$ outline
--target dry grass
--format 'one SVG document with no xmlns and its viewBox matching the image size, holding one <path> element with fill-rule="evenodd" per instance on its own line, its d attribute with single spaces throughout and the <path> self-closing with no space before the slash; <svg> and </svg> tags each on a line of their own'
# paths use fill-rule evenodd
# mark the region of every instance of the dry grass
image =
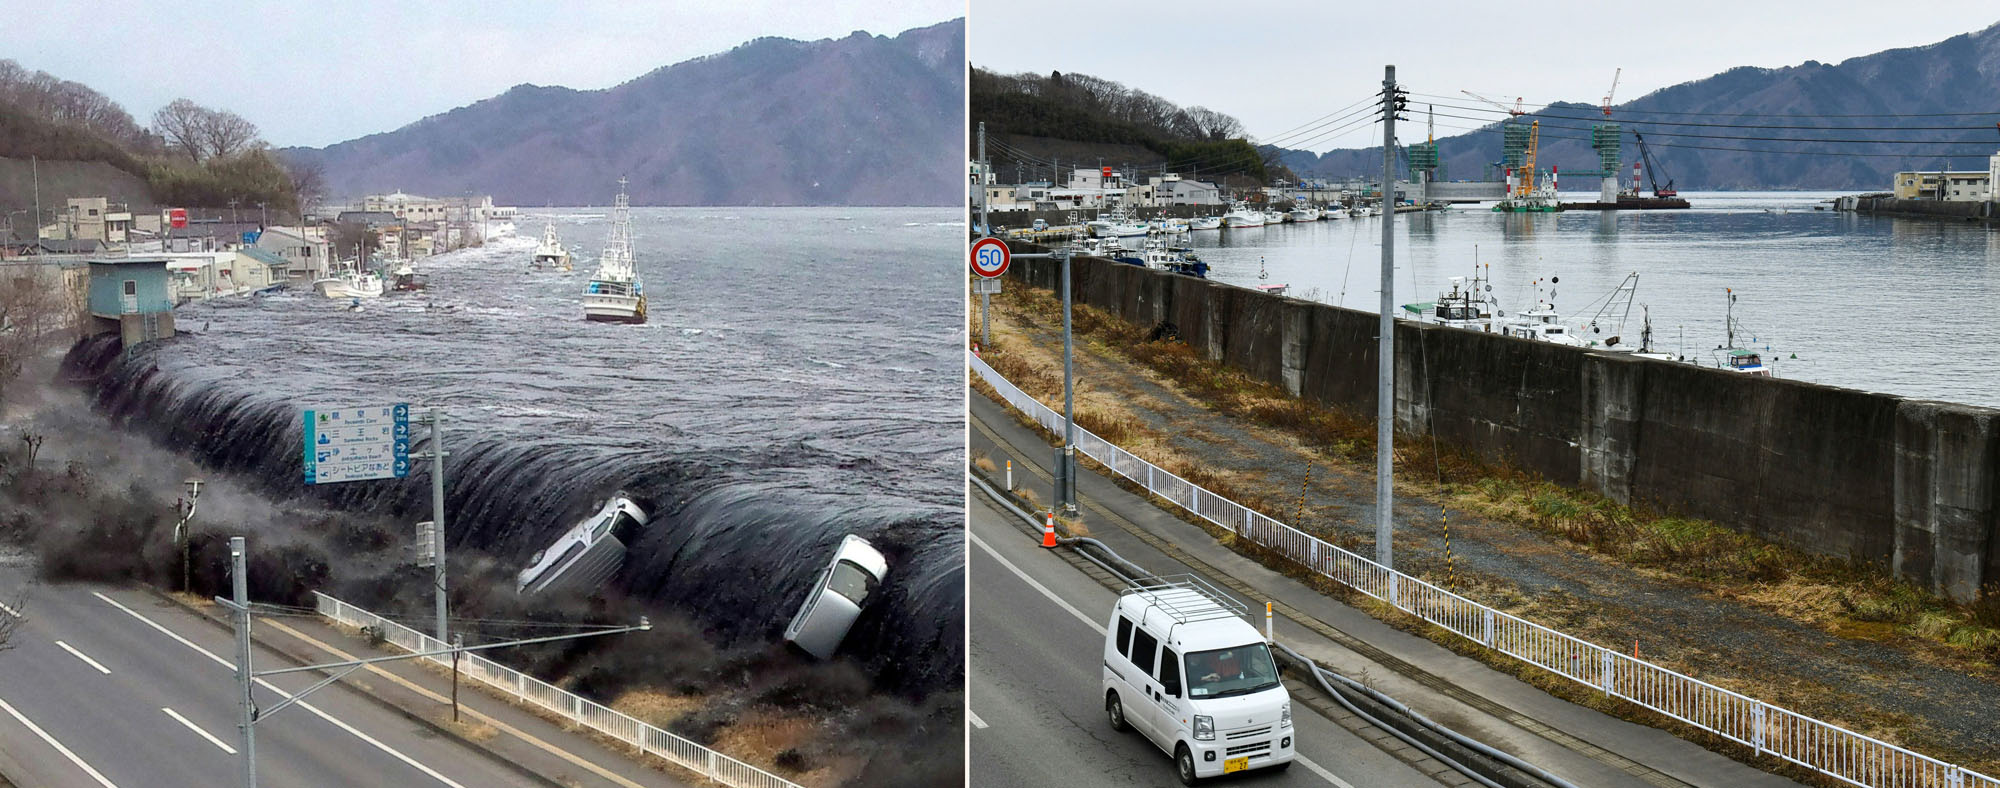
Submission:
<svg viewBox="0 0 2000 788">
<path fill-rule="evenodd" d="M 990 457 L 981 455 L 973 457 L 973 463 L 974 467 L 989 474 L 997 471 L 998 467 Z"/>
<path fill-rule="evenodd" d="M 620 695 L 610 704 L 611 708 L 663 729 L 687 713 L 705 707 L 710 702 L 707 698 L 700 696 L 676 695 L 657 690 L 646 689 L 628 691 Z"/>
<path fill-rule="evenodd" d="M 445 712 L 440 722 L 446 728 L 467 739 L 477 742 L 486 742 L 498 736 L 499 730 L 490 725 L 478 722 L 468 717 L 462 716 L 460 720 L 455 722 L 450 719 L 449 712 Z"/>
</svg>

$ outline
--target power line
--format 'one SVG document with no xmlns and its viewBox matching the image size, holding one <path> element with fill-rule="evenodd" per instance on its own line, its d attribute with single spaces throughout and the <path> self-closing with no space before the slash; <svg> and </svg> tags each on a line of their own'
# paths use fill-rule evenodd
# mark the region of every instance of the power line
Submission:
<svg viewBox="0 0 2000 788">
<path fill-rule="evenodd" d="M 1985 124 L 1966 126 L 1810 126 L 1761 124 L 1739 124 L 1689 121 L 1647 120 L 1643 122 L 1651 126 L 1682 126 L 1724 128 L 1841 131 L 1986 131 L 1996 130 L 1994 126 Z M 1493 114 L 1512 114 L 1511 112 L 1480 106 L 1469 106 L 1444 102 L 1426 102 L 1431 106 Z M 1600 115 L 1573 116 L 1542 112 L 1524 113 L 1535 117 L 1606 122 L 1606 118 Z"/>
<path fill-rule="evenodd" d="M 1745 112 L 1738 115 L 1753 117 L 1798 118 L 1862 118 L 1885 117 L 1961 117 L 2000 116 L 2000 111 L 1982 112 L 1932 113 L 1905 113 L 1901 112 L 1841 114 L 1779 113 L 1763 113 Z M 1654 114 L 1676 116 L 1719 116 L 1724 113 L 1706 112 L 1627 109 L 1614 106 L 1616 112 L 1630 114 Z M 1420 93 L 1413 93 L 1412 95 L 1460 100 L 1457 96 Z M 1555 104 L 1545 104 L 1523 103 L 1523 107 L 1549 107 Z"/>
<path fill-rule="evenodd" d="M 1977 145 L 1992 147 L 2000 141 L 1949 140 L 1863 139 L 1844 139 L 1809 137 L 1776 137 L 1705 134 L 1690 132 L 1659 131 L 1648 129 L 1642 133 L 1656 136 L 1745 141 L 1807 142 L 1849 144 L 1911 144 L 1934 145 Z M 1496 121 L 1487 118 L 1441 113 L 1436 117 L 1491 123 Z M 1541 121 L 1541 127 L 1590 131 L 1590 127 L 1570 125 Z"/>
<path fill-rule="evenodd" d="M 1649 143 L 1652 147 L 1797 155 L 1854 157 L 1863 158 L 1891 158 L 1903 160 L 1929 158 L 1955 159 L 1960 158 L 1986 158 L 1985 154 L 1938 154 L 1898 153 L 1867 153 L 1827 151 L 1756 149 L 1674 143 Z M 1495 127 L 1464 127 L 1438 123 L 1440 128 L 1487 133 L 1500 133 L 1500 129 Z M 1561 139 L 1590 141 L 1588 137 L 1546 133 L 1541 135 L 1544 139 Z"/>
</svg>

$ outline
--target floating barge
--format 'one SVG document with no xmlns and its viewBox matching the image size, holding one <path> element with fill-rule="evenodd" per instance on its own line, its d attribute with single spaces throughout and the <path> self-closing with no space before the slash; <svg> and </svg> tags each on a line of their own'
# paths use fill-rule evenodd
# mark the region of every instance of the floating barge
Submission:
<svg viewBox="0 0 2000 788">
<path fill-rule="evenodd" d="M 1676 197 L 1633 197 L 1621 196 L 1615 203 L 1595 202 L 1568 202 L 1559 204 L 1562 210 L 1640 210 L 1663 209 L 1688 209 L 1691 203 L 1684 199 Z"/>
</svg>

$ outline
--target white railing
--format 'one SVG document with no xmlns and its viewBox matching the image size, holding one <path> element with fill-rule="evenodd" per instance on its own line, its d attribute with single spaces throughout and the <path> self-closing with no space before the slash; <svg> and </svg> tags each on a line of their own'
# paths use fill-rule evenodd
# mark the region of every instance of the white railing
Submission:
<svg viewBox="0 0 2000 788">
<path fill-rule="evenodd" d="M 2000 788 L 1998 779 L 1781 708 L 1579 639 L 1483 605 L 1415 577 L 1397 572 L 1213 493 L 1152 464 L 1078 427 L 1076 449 L 1122 476 L 1193 513 L 1331 579 L 1491 649 L 1739 743 L 1855 785 L 1873 788 Z M 1011 405 L 1056 435 L 1062 433 L 1063 415 L 1026 394 L 970 352 L 967 364 Z"/>
<path fill-rule="evenodd" d="M 484 683 L 527 704 L 537 706 L 696 773 L 719 784 L 741 788 L 798 788 L 802 786 L 612 709 L 586 699 L 475 654 L 463 654 L 458 665 L 461 674 Z M 321 593 L 315 592 L 317 612 L 330 619 L 349 626 L 375 628 L 388 643 L 412 652 L 436 650 L 447 647 L 433 637 Z M 423 658 L 446 667 L 452 663 L 449 654 Z"/>
</svg>

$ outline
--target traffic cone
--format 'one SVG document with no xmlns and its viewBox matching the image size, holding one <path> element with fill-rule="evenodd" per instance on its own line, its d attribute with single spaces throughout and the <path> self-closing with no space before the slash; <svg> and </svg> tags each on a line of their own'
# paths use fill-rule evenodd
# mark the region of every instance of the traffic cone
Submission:
<svg viewBox="0 0 2000 788">
<path fill-rule="evenodd" d="M 1054 515 L 1052 510 L 1045 513 L 1045 526 L 1043 536 L 1042 547 L 1047 548 L 1053 548 L 1058 546 L 1054 525 Z"/>
</svg>

